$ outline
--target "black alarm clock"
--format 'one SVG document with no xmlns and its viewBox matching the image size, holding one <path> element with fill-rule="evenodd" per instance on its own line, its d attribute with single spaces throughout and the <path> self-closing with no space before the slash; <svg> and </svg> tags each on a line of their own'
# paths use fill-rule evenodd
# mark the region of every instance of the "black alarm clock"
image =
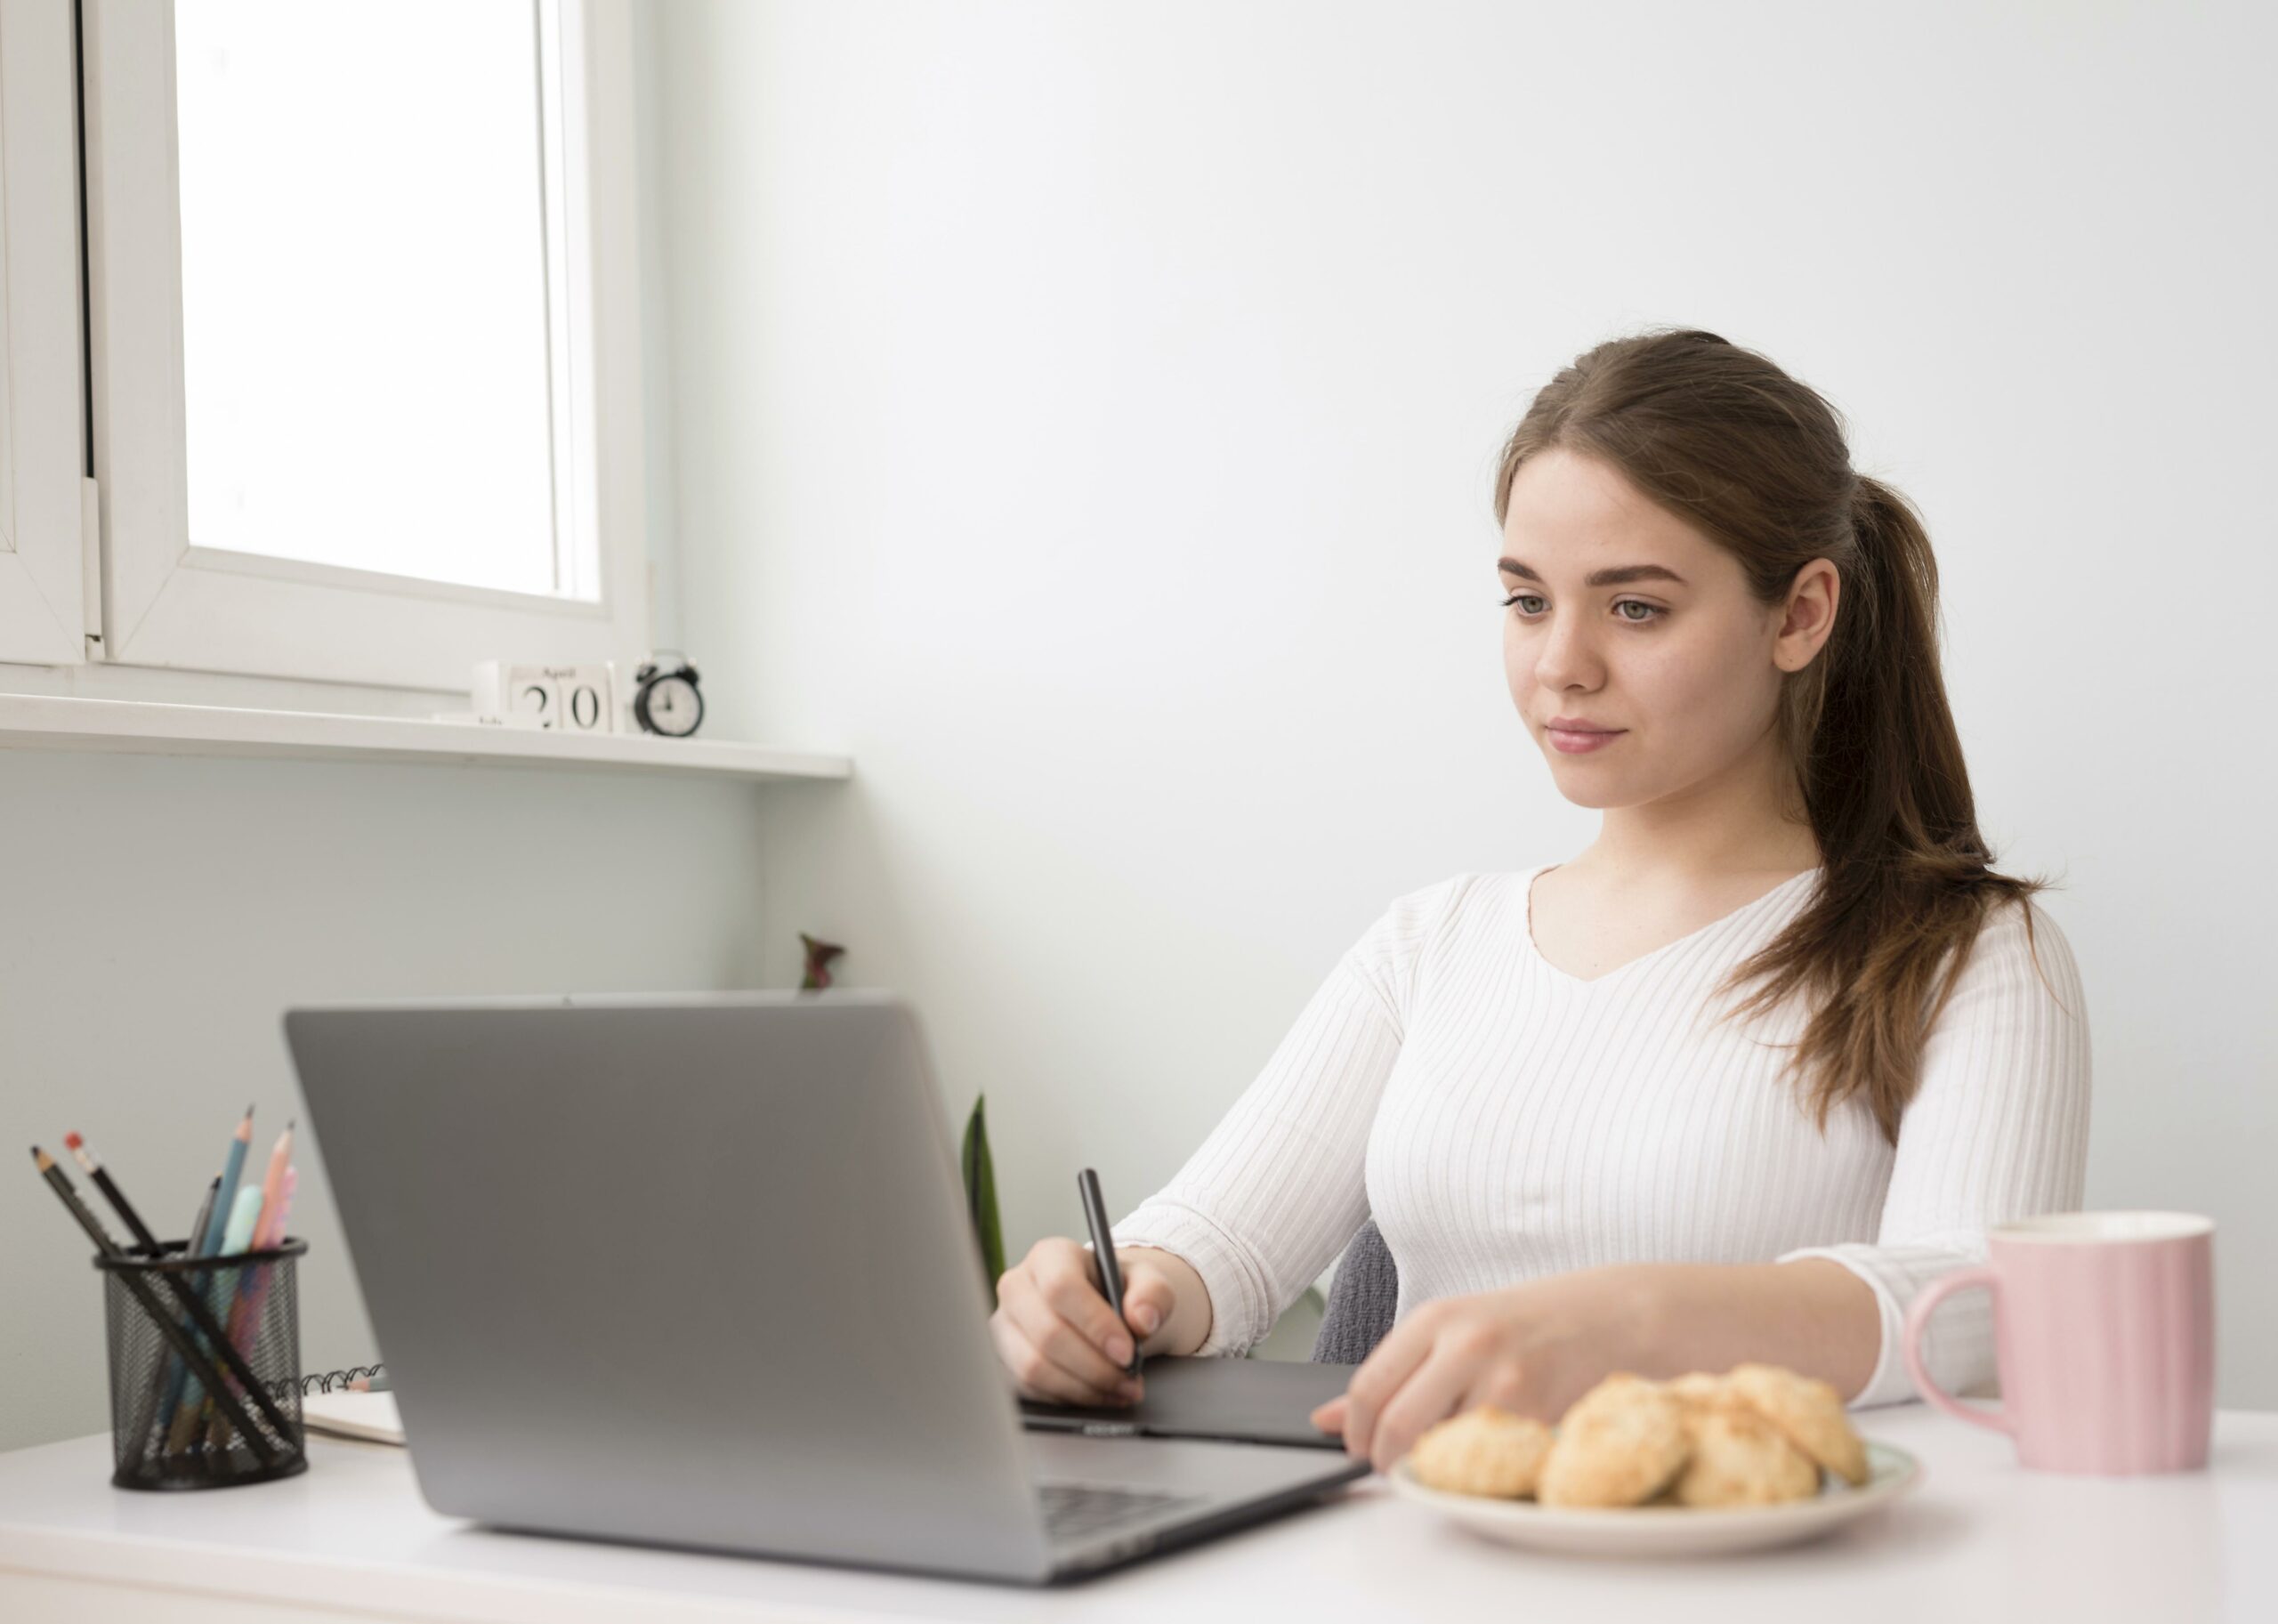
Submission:
<svg viewBox="0 0 2278 1624">
<path fill-rule="evenodd" d="M 696 669 L 679 657 L 653 656 L 639 667 L 634 674 L 635 690 L 632 705 L 634 718 L 643 731 L 668 737 L 686 737 L 694 733 L 702 721 L 704 707 Z"/>
</svg>

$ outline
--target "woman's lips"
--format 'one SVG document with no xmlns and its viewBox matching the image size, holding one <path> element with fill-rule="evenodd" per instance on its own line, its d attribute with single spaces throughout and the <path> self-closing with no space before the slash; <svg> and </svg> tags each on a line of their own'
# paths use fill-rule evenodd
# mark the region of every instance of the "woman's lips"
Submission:
<svg viewBox="0 0 2278 1624">
<path fill-rule="evenodd" d="M 1626 730 L 1609 731 L 1587 731 L 1563 730 L 1554 726 L 1546 729 L 1553 747 L 1563 753 L 1576 754 L 1591 752 L 1606 747 L 1625 733 Z"/>
</svg>

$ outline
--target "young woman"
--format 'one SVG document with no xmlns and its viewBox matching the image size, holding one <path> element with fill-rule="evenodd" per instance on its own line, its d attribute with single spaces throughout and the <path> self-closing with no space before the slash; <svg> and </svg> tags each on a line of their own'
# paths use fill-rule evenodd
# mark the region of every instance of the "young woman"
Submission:
<svg viewBox="0 0 2278 1624">
<path fill-rule="evenodd" d="M 1989 1224 L 2080 1203 L 2089 1113 L 2089 1041 L 2079 976 L 2064 937 L 2030 898 L 2043 884 L 1992 872 L 1939 670 L 1935 562 L 1917 515 L 1893 489 L 1854 473 L 1835 409 L 1764 357 L 1697 330 L 1612 340 L 1583 355 L 1539 392 L 1504 449 L 1496 486 L 1507 675 L 1515 705 L 1566 799 L 1603 812 L 1597 839 L 1575 859 L 1516 872 L 1464 873 L 1398 898 L 1339 961 L 1263 1071 L 1173 1180 L 1112 1228 L 1127 1288 L 1122 1324 L 1093 1285 L 1087 1248 L 1047 1238 L 1001 1278 L 992 1334 L 1024 1394 L 1101 1405 L 1139 1396 L 1119 1372 L 1130 1353 L 1243 1353 L 1374 1216 L 1399 1272 L 1396 1324 L 1315 1421 L 1385 1469 L 1434 1421 L 1482 1402 L 1548 1419 L 1612 1369 L 1663 1377 L 1763 1360 L 1829 1380 L 1856 1408 L 1917 1397 L 1897 1346 L 1903 1313 L 1929 1280 L 1982 1258 Z M 1933 1321 L 1925 1358 L 1942 1386 L 1963 1391 L 1992 1373 L 1990 1300 L 1965 1293 Z"/>
</svg>

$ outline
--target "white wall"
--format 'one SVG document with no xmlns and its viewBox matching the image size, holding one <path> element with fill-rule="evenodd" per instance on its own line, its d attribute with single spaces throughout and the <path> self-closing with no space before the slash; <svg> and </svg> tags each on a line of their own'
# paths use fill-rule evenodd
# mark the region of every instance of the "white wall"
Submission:
<svg viewBox="0 0 2278 1624">
<path fill-rule="evenodd" d="M 747 786 L 636 777 L 282 761 L 226 761 L 0 751 L 0 820 L 9 851 L 0 900 L 0 1115 L 14 1159 L 34 1141 L 61 1153 L 64 1132 L 83 1131 L 159 1233 L 182 1234 L 246 1103 L 257 1103 L 257 1156 L 300 1103 L 279 1025 L 287 1006 L 330 999 L 523 992 L 700 990 L 760 984 L 763 797 Z M 107 1429 L 102 1293 L 84 1243 L 24 1159 L 0 1183 L 0 1449 Z M 312 1371 L 368 1361 L 376 1354 L 314 1145 L 303 1140 L 293 1228 L 311 1244 L 300 1277 L 304 1362 Z"/>
<path fill-rule="evenodd" d="M 1945 574 L 1949 680 L 1987 832 L 2012 871 L 2045 872 L 2089 989 L 2097 1087 L 2089 1203 L 2203 1208 L 2219 1217 L 2223 1402 L 2278 1405 L 2278 1209 L 2263 1162 L 2278 1127 L 2269 1021 L 2272 772 L 2262 620 L 2278 597 L 2266 490 L 2273 361 L 2271 12 L 2242 6 L 1184 4 L 1120 6 L 685 1 L 656 12 L 675 477 L 685 632 L 723 729 L 852 750 L 858 780 L 770 823 L 770 896 L 852 948 L 844 980 L 909 990 L 928 1020 L 952 1109 L 989 1091 L 1012 1248 L 1078 1224 L 1072 1172 L 1095 1163 L 1119 1213 L 1167 1176 L 1262 1062 L 1336 956 L 1393 894 L 1461 869 L 1515 868 L 1579 850 L 1595 820 L 1559 800 L 1501 688 L 1487 483 L 1500 438 L 1555 368 L 1600 338 L 1653 323 L 1698 323 L 1770 354 L 1851 415 L 1857 465 L 1893 480 L 1926 509 Z M 770 976 L 788 980 L 792 937 L 776 933 Z"/>
</svg>

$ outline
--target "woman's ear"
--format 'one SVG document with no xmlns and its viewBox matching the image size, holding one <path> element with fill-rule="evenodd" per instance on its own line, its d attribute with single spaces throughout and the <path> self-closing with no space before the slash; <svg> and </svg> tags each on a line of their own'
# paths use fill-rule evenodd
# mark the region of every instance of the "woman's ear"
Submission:
<svg viewBox="0 0 2278 1624">
<path fill-rule="evenodd" d="M 1824 557 L 1809 560 L 1799 570 L 1789 591 L 1773 650 L 1774 663 L 1783 671 L 1793 673 L 1807 667 L 1830 635 L 1840 595 L 1840 575 L 1833 562 Z"/>
</svg>

